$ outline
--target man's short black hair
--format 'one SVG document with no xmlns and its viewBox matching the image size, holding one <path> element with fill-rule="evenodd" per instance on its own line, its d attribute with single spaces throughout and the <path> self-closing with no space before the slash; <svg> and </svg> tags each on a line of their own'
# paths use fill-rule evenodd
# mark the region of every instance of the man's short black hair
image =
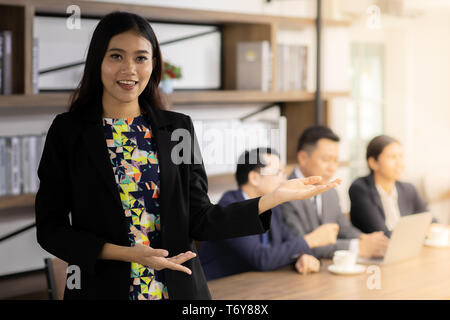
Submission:
<svg viewBox="0 0 450 320">
<path fill-rule="evenodd" d="M 241 154 L 239 158 L 235 175 L 236 181 L 239 187 L 246 184 L 248 181 L 248 176 L 251 171 L 258 170 L 265 167 L 267 164 L 264 159 L 264 155 L 271 154 L 279 156 L 278 152 L 273 149 L 269 148 L 257 148 L 250 151 L 246 151 Z"/>
<path fill-rule="evenodd" d="M 340 138 L 328 127 L 320 125 L 315 125 L 311 126 L 304 130 L 298 141 L 297 152 L 303 150 L 308 152 L 308 153 L 312 152 L 315 148 L 319 139 L 328 139 L 336 142 L 340 142 Z"/>
</svg>

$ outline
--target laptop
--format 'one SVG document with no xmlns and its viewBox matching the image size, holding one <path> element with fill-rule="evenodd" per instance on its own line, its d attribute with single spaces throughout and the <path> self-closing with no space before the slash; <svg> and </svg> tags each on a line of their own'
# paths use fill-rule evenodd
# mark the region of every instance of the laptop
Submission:
<svg viewBox="0 0 450 320">
<path fill-rule="evenodd" d="M 384 265 L 405 260 L 416 257 L 420 254 L 426 235 L 427 230 L 432 220 L 432 216 L 430 212 L 421 212 L 423 213 L 414 214 L 402 217 L 399 220 L 391 234 L 390 239 L 384 258 L 370 259 L 358 257 L 358 263 L 369 264 L 380 264 Z"/>
</svg>

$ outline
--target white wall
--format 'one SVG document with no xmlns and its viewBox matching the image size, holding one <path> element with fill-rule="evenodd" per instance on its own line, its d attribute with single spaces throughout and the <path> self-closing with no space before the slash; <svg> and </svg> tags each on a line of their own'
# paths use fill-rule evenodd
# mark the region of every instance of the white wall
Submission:
<svg viewBox="0 0 450 320">
<path fill-rule="evenodd" d="M 424 186 L 427 197 L 433 198 L 439 193 L 450 188 L 450 48 L 450 10 L 433 9 L 409 24 L 408 28 L 388 37 L 388 41 L 399 46 L 399 53 L 391 53 L 391 61 L 392 73 L 397 71 L 401 79 L 393 79 L 386 85 L 392 84 L 397 80 L 403 83 L 400 91 L 403 95 L 399 97 L 393 92 L 387 97 L 386 114 L 386 133 L 400 137 L 404 145 L 407 169 L 405 173 L 405 177 L 420 187 Z M 445 204 L 431 205 L 432 212 L 445 223 L 450 223 L 450 203 Z"/>
</svg>

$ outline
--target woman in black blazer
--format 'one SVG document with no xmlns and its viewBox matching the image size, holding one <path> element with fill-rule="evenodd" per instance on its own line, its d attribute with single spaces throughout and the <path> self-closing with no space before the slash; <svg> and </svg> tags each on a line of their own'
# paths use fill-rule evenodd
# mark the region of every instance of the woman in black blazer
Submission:
<svg viewBox="0 0 450 320">
<path fill-rule="evenodd" d="M 402 148 L 399 142 L 395 139 L 385 135 L 381 135 L 372 139 L 367 148 L 366 157 L 371 173 L 367 176 L 356 179 L 352 184 L 349 190 L 351 205 L 350 215 L 352 224 L 363 232 L 368 233 L 379 231 L 383 231 L 389 238 L 396 221 L 399 217 L 426 211 L 427 207 L 412 184 L 399 181 L 404 170 L 404 165 Z M 388 198 L 393 195 L 393 199 L 397 199 L 397 203 L 393 203 L 388 210 L 391 215 L 388 223 L 384 206 L 389 203 L 383 204 L 382 197 Z"/>
<path fill-rule="evenodd" d="M 116 11 L 104 17 L 94 31 L 87 55 L 83 77 L 72 98 L 70 110 L 57 115 L 49 128 L 38 172 L 40 184 L 35 201 L 37 240 L 44 249 L 63 260 L 78 267 L 79 274 L 68 275 L 72 285 L 66 285 L 64 299 L 210 299 L 207 284 L 192 240 L 213 240 L 264 233 L 270 226 L 271 208 L 283 202 L 307 198 L 335 187 L 340 181 L 318 186 L 320 176 L 286 181 L 271 194 L 222 207 L 211 204 L 207 194 L 207 179 L 190 117 L 179 113 L 163 110 L 158 90 L 161 74 L 162 58 L 157 40 L 148 22 L 138 15 Z"/>
</svg>

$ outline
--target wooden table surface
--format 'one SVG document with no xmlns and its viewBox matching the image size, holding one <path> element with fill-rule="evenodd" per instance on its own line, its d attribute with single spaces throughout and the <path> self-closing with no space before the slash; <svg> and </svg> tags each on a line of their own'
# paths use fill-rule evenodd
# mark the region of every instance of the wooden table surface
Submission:
<svg viewBox="0 0 450 320">
<path fill-rule="evenodd" d="M 289 266 L 274 271 L 264 272 L 249 272 L 214 280 L 207 282 L 214 300 L 228 299 L 233 300 L 263 300 L 330 299 L 420 299 L 450 299 L 450 248 L 438 248 L 424 247 L 418 257 L 406 261 L 380 267 L 381 289 L 369 289 L 367 282 L 373 279 L 374 273 L 367 272 L 357 275 L 333 275 L 326 268 L 331 264 L 331 260 L 323 260 L 320 272 L 314 274 L 302 275 Z"/>
</svg>

